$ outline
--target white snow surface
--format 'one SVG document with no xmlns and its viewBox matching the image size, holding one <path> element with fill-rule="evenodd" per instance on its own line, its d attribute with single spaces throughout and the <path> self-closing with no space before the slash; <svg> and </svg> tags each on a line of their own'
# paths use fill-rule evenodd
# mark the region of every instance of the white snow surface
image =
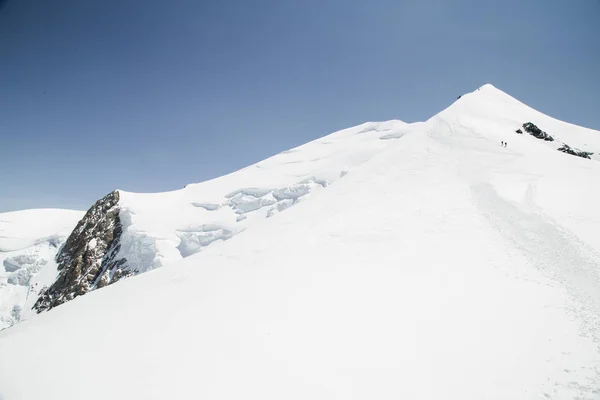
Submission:
<svg viewBox="0 0 600 400">
<path fill-rule="evenodd" d="M 58 250 L 82 216 L 83 212 L 70 210 L 56 209 L 33 209 L 19 211 L 0 213 L 0 331 L 31 315 L 31 308 L 35 302 L 42 288 L 51 284 L 56 278 L 56 264 L 54 260 Z"/>
<path fill-rule="evenodd" d="M 384 136 L 400 132 L 408 125 L 401 121 L 393 120 L 384 122 L 371 122 L 337 132 L 299 147 L 283 152 L 268 159 L 231 174 L 198 184 L 191 184 L 180 190 L 162 193 L 143 194 L 120 191 L 120 216 L 123 227 L 120 256 L 127 258 L 129 268 L 141 272 L 167 265 L 202 250 L 213 242 L 227 240 L 261 220 L 272 216 L 330 185 L 386 148 L 390 144 L 380 139 Z"/>
<path fill-rule="evenodd" d="M 65 233 L 69 234 L 76 224 L 82 217 L 84 213 L 79 211 L 60 209 L 31 209 L 27 210 L 0 213 L 0 252 L 6 252 L 20 250 L 48 240 L 57 235 Z"/>
<path fill-rule="evenodd" d="M 131 246 L 149 270 L 166 260 L 165 267 L 103 288 L 0 332 L 0 396 L 3 400 L 60 399 L 477 399 L 600 399 L 600 215 L 600 163 L 558 152 L 558 145 L 513 132 L 525 122 L 531 122 L 567 144 L 588 151 L 600 151 L 600 133 L 552 119 L 528 107 L 490 85 L 485 85 L 425 122 L 407 124 L 397 121 L 367 124 L 336 133 L 227 176 L 168 193 L 143 195 L 122 192 L 122 215 Z"/>
</svg>

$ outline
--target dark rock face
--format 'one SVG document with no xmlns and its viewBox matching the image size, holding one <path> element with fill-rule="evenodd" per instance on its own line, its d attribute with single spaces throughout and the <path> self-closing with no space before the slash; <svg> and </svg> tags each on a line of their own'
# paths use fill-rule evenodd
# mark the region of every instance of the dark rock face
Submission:
<svg viewBox="0 0 600 400">
<path fill-rule="evenodd" d="M 527 122 L 522 125 L 523 129 L 530 134 L 538 139 L 542 139 L 546 141 L 554 141 L 554 138 L 550 135 L 543 131 L 531 122 Z M 595 153 L 592 152 L 588 152 L 575 149 L 572 148 L 568 145 L 564 143 L 558 150 L 559 151 L 572 155 L 588 159 L 592 159 L 589 157 Z M 515 131 L 518 133 L 523 133 L 519 128 Z"/>
<path fill-rule="evenodd" d="M 39 312 L 50 309 L 54 307 L 97 288 L 103 287 L 133 273 L 125 268 L 126 258 L 116 258 L 120 248 L 119 240 L 122 232 L 118 206 L 119 196 L 118 191 L 114 191 L 96 202 L 79 222 L 56 257 L 59 274 L 55 282 L 41 293 L 33 308 Z"/>
<path fill-rule="evenodd" d="M 588 152 L 582 151 L 575 149 L 572 148 L 566 144 L 562 144 L 564 145 L 557 149 L 560 151 L 569 154 L 588 159 L 592 159 L 591 158 L 590 156 L 594 154 L 593 152 Z"/>
<path fill-rule="evenodd" d="M 554 138 L 550 135 L 543 131 L 534 124 L 530 122 L 527 122 L 522 125 L 523 129 L 534 137 L 548 141 L 554 141 Z"/>
</svg>

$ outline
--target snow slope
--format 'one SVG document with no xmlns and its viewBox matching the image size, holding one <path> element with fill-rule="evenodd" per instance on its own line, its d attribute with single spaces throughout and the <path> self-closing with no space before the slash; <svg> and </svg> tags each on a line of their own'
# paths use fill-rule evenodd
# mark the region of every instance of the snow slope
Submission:
<svg viewBox="0 0 600 400">
<path fill-rule="evenodd" d="M 59 209 L 31 209 L 19 211 L 0 213 L 0 252 L 9 252 L 23 249 L 48 240 L 61 233 L 70 232 L 79 219 L 83 216 L 82 212 L 78 211 Z"/>
<path fill-rule="evenodd" d="M 299 147 L 287 151 L 231 174 L 199 184 L 191 184 L 180 190 L 162 193 L 143 194 L 120 191 L 120 217 L 124 232 L 121 239 L 121 250 L 119 257 L 127 258 L 129 269 L 142 272 L 172 263 L 197 252 L 216 241 L 226 240 L 257 222 L 276 214 L 330 185 L 378 153 L 389 144 L 380 138 L 401 132 L 407 126 L 403 121 L 394 121 L 371 122 L 337 132 Z"/>
<path fill-rule="evenodd" d="M 56 265 L 54 259 L 59 248 L 79 219 L 83 216 L 82 212 L 69 210 L 55 209 L 33 209 L 0 214 L 0 330 L 9 326 L 28 316 L 40 290 L 53 282 L 56 276 Z"/>
<path fill-rule="evenodd" d="M 301 159 L 293 159 L 293 152 L 219 179 L 163 195 L 122 195 L 131 213 L 131 227 L 155 236 L 184 224 L 184 219 L 169 222 L 159 211 L 193 202 L 201 215 L 233 218 L 238 203 L 227 203 L 239 198 L 242 214 L 257 219 L 251 227 L 225 241 L 218 240 L 182 260 L 156 270 L 85 295 L 0 333 L 0 396 L 4 399 L 231 399 L 250 398 L 273 399 L 598 399 L 600 395 L 600 244 L 593 233 L 599 229 L 600 163 L 557 152 L 556 145 L 513 131 L 529 120 L 571 145 L 600 149 L 600 133 L 550 119 L 487 84 L 427 121 L 414 124 L 393 123 L 392 132 L 373 132 L 372 150 L 341 175 L 338 162 L 305 172 L 312 152 L 322 149 L 318 141 L 305 146 Z M 298 204 L 270 218 L 254 217 L 252 213 L 268 213 L 273 204 L 251 203 L 284 186 L 293 193 L 307 176 L 338 181 L 326 190 L 316 189 Z M 356 127 L 338 137 L 355 141 L 344 154 L 328 154 L 346 160 L 366 150 Z M 168 236 L 163 244 L 168 248 L 178 241 Z M 262 205 L 252 212 L 245 208 L 248 203 Z"/>
</svg>

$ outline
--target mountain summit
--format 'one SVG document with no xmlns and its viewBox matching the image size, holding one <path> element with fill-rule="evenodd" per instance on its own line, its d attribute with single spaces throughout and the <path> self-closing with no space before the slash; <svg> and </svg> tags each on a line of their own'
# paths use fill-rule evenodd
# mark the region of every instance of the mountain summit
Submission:
<svg viewBox="0 0 600 400">
<path fill-rule="evenodd" d="M 0 396 L 6 399 L 230 399 L 251 398 L 274 399 L 439 399 L 597 399 L 600 392 L 600 234 L 600 188 L 600 132 L 559 121 L 530 108 L 491 85 L 484 85 L 424 122 L 370 122 L 332 134 L 220 178 L 164 193 L 144 194 L 115 191 L 94 204 L 56 251 L 53 280 L 34 299 L 36 311 L 45 311 L 0 333 Z"/>
</svg>

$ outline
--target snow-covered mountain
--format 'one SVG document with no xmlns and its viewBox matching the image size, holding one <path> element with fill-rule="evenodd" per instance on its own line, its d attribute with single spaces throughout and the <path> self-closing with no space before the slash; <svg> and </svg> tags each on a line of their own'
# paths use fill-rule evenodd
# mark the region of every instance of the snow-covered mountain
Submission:
<svg viewBox="0 0 600 400">
<path fill-rule="evenodd" d="M 180 190 L 163 193 L 144 194 L 115 191 L 94 204 L 72 233 L 58 258 L 60 274 L 55 283 L 44 292 L 35 305 L 37 311 L 43 311 L 122 278 L 174 263 L 198 252 L 215 242 L 227 240 L 265 218 L 269 218 L 334 183 L 348 173 L 377 154 L 389 144 L 384 139 L 402 132 L 407 125 L 399 120 L 377 123 L 368 123 L 332 134 L 321 139 L 282 153 L 229 175 L 198 184 L 191 184 Z"/>
<path fill-rule="evenodd" d="M 56 257 L 58 277 L 38 298 L 35 309 L 42 311 L 82 296 L 0 333 L 0 398 L 9 399 L 259 398 L 430 399 L 597 399 L 600 392 L 600 186 L 600 133 L 547 117 L 487 84 L 426 121 L 409 124 L 398 121 L 365 124 L 338 132 L 220 178 L 166 193 L 139 194 L 116 191 L 97 202 L 78 223 Z M 115 280 L 155 269 L 150 273 L 109 286 Z"/>
</svg>

